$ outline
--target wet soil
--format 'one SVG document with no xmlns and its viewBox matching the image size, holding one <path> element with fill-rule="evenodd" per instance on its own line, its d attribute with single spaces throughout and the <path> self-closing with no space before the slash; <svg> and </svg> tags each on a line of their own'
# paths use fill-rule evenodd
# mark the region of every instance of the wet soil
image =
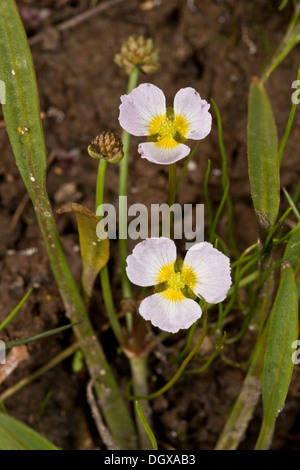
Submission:
<svg viewBox="0 0 300 470">
<path fill-rule="evenodd" d="M 259 74 L 287 28 L 292 10 L 289 4 L 281 13 L 277 10 L 280 2 L 219 0 L 203 2 L 197 1 L 163 0 L 159 2 L 128 0 L 60 33 L 57 25 L 86 11 L 89 2 L 84 0 L 25 0 L 18 3 L 31 44 L 39 90 L 47 150 L 50 159 L 47 186 L 54 211 L 67 201 L 74 201 L 94 210 L 97 162 L 87 155 L 87 146 L 98 132 L 108 129 L 120 133 L 118 114 L 120 95 L 126 91 L 127 78 L 113 60 L 123 41 L 133 34 L 151 37 L 160 51 L 161 66 L 158 72 L 150 76 L 141 75 L 141 82 L 149 81 L 163 89 L 170 106 L 176 93 L 181 87 L 192 86 L 206 99 L 213 97 L 221 112 L 234 212 L 234 233 L 239 251 L 243 250 L 256 241 L 256 222 L 250 195 L 250 188 L 247 170 L 246 133 L 248 92 L 252 77 Z M 64 309 L 48 261 L 32 206 L 24 199 L 26 192 L 15 163 L 5 129 L 1 127 L 0 135 L 0 322 L 8 315 L 32 285 L 36 288 L 18 315 L 2 333 L 1 338 L 6 341 L 30 336 L 66 324 Z M 162 447 L 180 449 L 213 449 L 245 377 L 246 369 L 234 367 L 219 357 L 204 374 L 183 377 L 163 396 L 153 401 L 154 429 Z M 73 356 L 58 365 L 5 401 L 7 412 L 38 430 L 57 445 L 65 449 L 93 449 L 101 446 L 86 400 L 87 373 L 84 366 L 78 373 L 73 370 Z M 179 203 L 204 203 L 203 182 L 209 158 L 212 168 L 209 184 L 210 198 L 215 209 L 222 198 L 221 165 L 215 114 L 212 133 L 201 143 L 193 164 L 184 177 L 179 196 Z M 129 203 L 137 202 L 147 204 L 165 202 L 168 182 L 167 168 L 141 160 L 137 154 L 138 139 L 133 138 L 130 164 Z M 283 134 L 291 106 L 291 84 L 296 79 L 300 58 L 300 51 L 297 47 L 270 78 L 267 87 L 278 127 L 279 139 Z M 40 367 L 75 341 L 70 330 L 55 336 L 27 345 L 28 355 L 0 387 L 0 393 Z M 300 375 L 296 366 L 287 403 L 278 420 L 272 449 L 300 449 L 299 388 Z M 151 384 L 153 390 L 170 378 L 176 369 L 169 361 L 184 345 L 186 335 L 180 332 L 160 347 L 150 360 Z M 293 194 L 300 175 L 299 143 L 300 139 L 300 119 L 297 113 L 282 165 L 281 186 Z M 81 269 L 76 221 L 70 216 L 57 216 L 57 223 L 73 274 L 79 282 Z M 100 334 L 108 357 L 124 385 L 129 378 L 128 365 L 117 354 L 111 331 Z M 255 335 L 249 330 L 242 340 L 226 348 L 226 356 L 240 364 L 249 358 Z M 107 320 L 98 281 L 95 286 L 90 314 L 95 327 L 99 329 Z M 118 205 L 118 167 L 112 165 L 108 168 L 105 197 L 107 202 Z M 260 403 L 240 448 L 252 450 L 261 423 L 262 407 Z M 120 283 L 117 275 L 117 246 L 112 242 L 110 268 L 114 295 L 118 304 L 121 299 Z M 227 326 L 227 334 L 234 336 L 242 321 L 241 312 Z M 226 236 L 226 214 L 220 220 L 218 234 Z M 212 346 L 209 339 L 201 354 L 208 354 Z M 15 212 L 23 201 L 25 207 L 18 217 Z M 214 311 L 209 319 L 212 325 L 217 316 Z M 281 209 L 288 207 L 284 201 Z"/>
</svg>

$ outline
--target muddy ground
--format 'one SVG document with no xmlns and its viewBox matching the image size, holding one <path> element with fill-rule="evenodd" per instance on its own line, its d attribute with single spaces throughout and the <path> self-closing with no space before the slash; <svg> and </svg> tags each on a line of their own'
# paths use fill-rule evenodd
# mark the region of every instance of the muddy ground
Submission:
<svg viewBox="0 0 300 470">
<path fill-rule="evenodd" d="M 163 89 L 170 106 L 178 88 L 190 86 L 198 90 L 204 99 L 215 99 L 222 116 L 234 213 L 234 232 L 240 252 L 256 241 L 256 226 L 247 171 L 246 138 L 247 100 L 251 77 L 259 74 L 287 28 L 292 11 L 291 4 L 279 13 L 279 1 L 258 0 L 254 1 L 215 0 L 207 1 L 163 0 L 159 2 L 128 0 L 60 33 L 56 26 L 88 9 L 88 0 L 24 0 L 18 2 L 31 43 L 39 90 L 47 150 L 50 158 L 47 187 L 55 211 L 66 201 L 76 201 L 94 210 L 97 162 L 87 155 L 86 148 L 93 137 L 102 130 L 110 129 L 119 133 L 118 112 L 120 97 L 126 90 L 127 78 L 113 60 L 123 41 L 133 34 L 151 37 L 160 51 L 161 66 L 158 72 L 150 76 L 141 75 L 141 82 L 149 81 Z M 26 192 L 15 163 L 4 126 L 0 130 L 0 322 L 4 319 L 33 284 L 37 287 L 18 315 L 0 336 L 5 341 L 27 337 L 66 324 L 64 309 L 50 269 L 32 206 L 29 202 L 18 216 L 18 210 Z M 180 449 L 213 449 L 239 391 L 246 369 L 231 366 L 219 357 L 203 375 L 183 377 L 166 395 L 152 402 L 156 434 L 162 447 Z M 88 377 L 85 368 L 74 373 L 71 356 L 4 402 L 7 412 L 38 430 L 57 445 L 65 449 L 93 449 L 101 446 L 86 400 L 85 389 Z M 214 208 L 219 204 L 222 193 L 220 170 L 221 162 L 217 137 L 216 118 L 213 114 L 214 123 L 212 132 L 200 145 L 194 165 L 184 178 L 179 197 L 181 203 L 204 203 L 203 182 L 208 158 L 212 165 L 209 189 Z M 160 203 L 165 202 L 168 178 L 166 168 L 141 160 L 137 155 L 137 139 L 133 138 L 131 155 L 129 202 Z M 267 88 L 274 110 L 280 139 L 283 133 L 291 105 L 291 84 L 296 78 L 300 60 L 300 50 L 298 46 L 269 80 Z M 30 344 L 27 348 L 28 356 L 0 387 L 0 393 L 40 367 L 75 341 L 72 332 L 68 332 Z M 298 396 L 300 375 L 296 366 L 287 404 L 278 420 L 272 449 L 300 449 L 300 404 Z M 282 165 L 281 184 L 293 195 L 300 173 L 299 144 L 300 138 L 300 119 L 297 113 Z M 180 333 L 166 343 L 150 363 L 153 391 L 177 370 L 168 359 L 183 346 L 185 335 Z M 79 281 L 81 271 L 76 221 L 70 216 L 58 216 L 57 223 L 73 274 Z M 101 334 L 101 339 L 123 387 L 129 378 L 126 360 L 117 356 L 111 331 Z M 243 362 L 249 358 L 254 337 L 249 331 L 241 341 L 226 349 L 226 354 L 232 361 Z M 93 296 L 91 317 L 96 329 L 107 322 L 98 281 Z M 261 423 L 262 408 L 260 403 L 240 449 L 252 449 Z M 118 166 L 110 166 L 108 172 L 105 200 L 117 205 Z M 117 305 L 121 299 L 120 285 L 117 275 L 117 250 L 113 242 L 110 269 Z M 241 321 L 238 314 L 228 325 L 228 336 L 233 335 Z M 218 232 L 224 234 L 226 215 L 220 221 Z M 212 312 L 211 323 L 217 316 Z M 282 210 L 288 206 L 283 201 Z"/>
</svg>

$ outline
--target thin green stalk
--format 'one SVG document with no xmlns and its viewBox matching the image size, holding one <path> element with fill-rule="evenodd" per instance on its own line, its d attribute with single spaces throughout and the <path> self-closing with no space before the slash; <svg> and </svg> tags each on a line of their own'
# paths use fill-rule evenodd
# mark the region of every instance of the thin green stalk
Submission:
<svg viewBox="0 0 300 470">
<path fill-rule="evenodd" d="M 116 338 L 121 345 L 123 341 L 122 331 L 115 308 L 112 294 L 110 281 L 107 264 L 105 265 L 100 272 L 100 276 L 102 292 L 103 297 L 106 309 L 109 319 L 112 328 Z M 100 159 L 99 162 L 97 179 L 96 190 L 96 209 L 104 203 L 104 197 L 105 177 L 107 165 L 107 161 L 103 159 Z"/>
<path fill-rule="evenodd" d="M 151 442 L 152 448 L 154 450 L 158 450 L 158 447 L 156 439 L 152 431 L 140 405 L 137 400 L 136 402 L 136 410 L 138 414 L 142 424 L 145 430 L 146 431 Z"/>
<path fill-rule="evenodd" d="M 184 175 L 190 162 L 192 159 L 200 143 L 201 142 L 197 142 L 194 147 L 190 153 L 177 179 L 176 186 L 176 190 L 175 194 L 177 194 L 179 187 L 179 186 Z"/>
<path fill-rule="evenodd" d="M 28 344 L 48 337 L 62 332 L 75 326 L 71 324 L 67 324 L 67 325 L 46 331 L 30 337 L 14 340 L 5 343 L 5 346 L 7 350 L 19 345 Z"/>
<path fill-rule="evenodd" d="M 128 190 L 128 168 L 129 164 L 130 144 L 131 136 L 125 129 L 122 133 L 122 137 L 124 156 L 120 163 L 119 190 L 119 196 L 127 196 Z M 129 77 L 127 92 L 129 94 L 136 87 L 138 83 L 139 73 L 139 67 L 134 67 Z M 128 253 L 127 246 L 127 239 L 119 239 L 119 244 L 121 259 L 121 267 L 124 272 L 125 262 Z M 125 297 L 131 297 L 131 290 L 130 283 L 127 287 L 127 283 L 122 276 L 123 289 Z M 121 220 L 124 216 L 124 214 L 120 213 Z"/>
<path fill-rule="evenodd" d="M 289 136 L 297 106 L 298 102 L 294 102 L 292 106 L 288 120 L 285 131 L 284 135 L 281 142 L 278 154 L 279 163 L 279 167 L 280 167 L 285 147 Z M 297 78 L 297 82 L 299 83 L 300 77 L 300 67 L 298 70 Z M 300 86 L 297 86 L 296 90 L 298 90 Z"/>
<path fill-rule="evenodd" d="M 122 137 L 124 156 L 120 164 L 119 191 L 119 196 L 127 197 L 128 191 L 128 171 L 130 147 L 130 135 L 125 129 L 122 133 Z M 126 273 L 126 259 L 128 255 L 128 247 L 127 238 L 119 238 L 119 244 L 120 266 L 121 270 L 120 274 L 122 287 L 123 298 L 132 298 L 132 292 L 131 285 Z M 139 68 L 135 66 L 132 70 L 129 78 L 127 92 L 128 94 L 137 86 L 139 74 Z M 127 214 L 121 209 L 119 216 L 119 223 L 123 230 L 127 227 Z M 127 312 L 126 316 L 127 326 L 130 332 L 132 326 L 132 322 L 131 313 Z"/>
<path fill-rule="evenodd" d="M 260 255 L 254 255 L 252 260 L 249 261 L 241 270 L 237 269 L 234 277 L 233 292 L 232 298 L 230 300 L 226 306 L 223 316 L 225 318 L 229 313 L 231 309 L 235 303 L 238 293 L 241 281 L 245 272 L 256 263 L 258 262 L 259 256 Z"/>
<path fill-rule="evenodd" d="M 100 158 L 99 160 L 97 177 L 96 190 L 96 194 L 95 201 L 96 211 L 99 206 L 103 204 L 104 200 L 105 177 L 106 173 L 107 165 L 107 161 L 104 159 Z"/>
<path fill-rule="evenodd" d="M 198 321 L 196 321 L 190 328 L 188 334 L 187 340 L 185 345 L 181 352 L 177 355 L 174 362 L 180 362 L 188 353 L 188 352 L 190 349 L 194 335 L 196 329 L 198 324 Z"/>
<path fill-rule="evenodd" d="M 147 376 L 148 376 L 147 363 L 147 357 L 138 357 L 130 357 L 130 364 L 132 376 L 134 393 L 137 395 L 147 395 L 148 391 Z M 140 449 L 145 450 L 151 450 L 152 448 L 147 431 L 143 425 L 139 417 L 137 410 L 135 408 L 135 414 L 138 431 L 139 439 L 139 445 Z M 144 400 L 140 405 L 141 409 L 149 424 L 152 425 L 152 411 L 148 400 Z"/>
<path fill-rule="evenodd" d="M 261 82 L 264 83 L 270 75 L 276 68 L 284 59 L 295 46 L 299 41 L 300 34 L 299 13 L 299 6 L 295 5 L 295 9 L 291 20 L 286 33 L 280 43 L 269 66 L 267 67 L 262 75 Z"/>
<path fill-rule="evenodd" d="M 169 165 L 169 186 L 168 203 L 169 207 L 171 207 L 175 204 L 176 196 L 176 163 L 174 163 Z M 170 238 L 174 240 L 174 211 L 170 211 Z"/>
<path fill-rule="evenodd" d="M 257 243 L 253 244 L 246 249 L 239 258 L 238 260 L 232 263 L 231 264 L 231 270 L 240 264 L 241 264 L 249 260 L 254 255 L 249 255 L 247 254 L 253 250 L 253 249 L 258 248 L 258 243 L 256 242 Z"/>
<path fill-rule="evenodd" d="M 21 300 L 17 306 L 15 308 L 0 325 L 0 331 L 2 331 L 7 325 L 15 316 L 19 311 L 23 305 L 27 300 L 31 294 L 33 290 L 33 288 L 30 288 L 29 290 Z"/>
<path fill-rule="evenodd" d="M 147 372 L 147 358 L 142 356 L 134 357 L 128 356 L 130 364 L 134 388 L 137 392 L 148 393 Z M 119 197 L 127 197 L 128 191 L 128 178 L 130 146 L 131 135 L 124 130 L 122 133 L 122 137 L 124 156 L 120 163 L 119 186 Z M 120 266 L 121 270 L 120 277 L 121 279 L 123 298 L 132 298 L 132 293 L 131 284 L 126 273 L 126 259 L 128 255 L 128 246 L 127 237 L 123 238 L 119 237 L 119 246 Z M 138 417 L 137 423 L 140 445 L 141 449 L 149 449 L 149 439 L 146 430 L 141 424 Z M 128 94 L 138 85 L 139 72 L 139 68 L 134 66 L 129 77 L 127 92 Z M 119 215 L 119 226 L 122 231 L 127 233 L 127 214 L 125 210 L 120 210 Z M 126 319 L 127 327 L 129 334 L 133 333 L 133 321 L 131 312 L 126 312 Z M 148 403 L 146 402 L 141 405 L 144 413 L 150 421 L 151 411 Z"/>
<path fill-rule="evenodd" d="M 112 294 L 110 280 L 107 265 L 100 271 L 100 278 L 103 298 L 107 312 L 109 320 L 111 326 L 115 336 L 121 346 L 123 342 L 123 339 L 121 327 L 116 312 Z"/>
<path fill-rule="evenodd" d="M 289 194 L 286 190 L 287 189 L 283 188 L 283 191 L 293 211 L 299 222 L 300 218 L 300 214 L 295 204 Z"/>
<path fill-rule="evenodd" d="M 210 242 L 213 242 L 216 237 L 217 237 L 216 233 L 216 229 L 218 221 L 222 212 L 223 208 L 227 198 L 229 187 L 229 182 L 227 182 L 227 184 L 224 190 L 223 195 L 215 216 L 213 222 L 210 235 Z"/>
<path fill-rule="evenodd" d="M 202 373 L 206 371 L 217 356 L 221 353 L 226 337 L 226 333 L 222 334 L 224 335 L 219 339 L 217 346 L 215 350 L 207 359 L 205 363 L 201 368 L 195 369 L 189 369 L 185 371 L 185 374 L 188 375 L 194 374 L 198 374 Z"/>
<path fill-rule="evenodd" d="M 209 198 L 208 189 L 208 181 L 210 173 L 211 166 L 211 162 L 212 161 L 208 160 L 208 164 L 204 179 L 204 199 L 205 199 L 208 216 L 208 232 L 210 235 L 213 221 L 213 215 L 212 206 Z"/>
<path fill-rule="evenodd" d="M 236 258 L 238 258 L 239 254 L 235 241 L 233 233 L 233 211 L 232 202 L 229 194 L 230 182 L 227 172 L 227 160 L 226 153 L 223 140 L 223 133 L 221 117 L 219 110 L 214 100 L 211 99 L 217 117 L 218 135 L 218 139 L 219 145 L 222 161 L 222 179 L 223 197 L 218 210 L 213 228 L 215 232 L 216 224 L 220 215 L 225 201 L 226 201 L 227 209 L 228 221 L 227 223 L 228 235 L 230 243 Z"/>
<path fill-rule="evenodd" d="M 206 335 L 207 329 L 207 305 L 204 301 L 203 314 L 203 327 L 202 332 L 198 341 L 196 345 L 188 355 L 182 363 L 176 373 L 170 381 L 154 393 L 148 395 L 136 396 L 132 396 L 127 389 L 127 394 L 130 399 L 147 400 L 155 399 L 167 391 L 179 378 L 182 374 L 188 364 L 199 349 Z"/>
</svg>

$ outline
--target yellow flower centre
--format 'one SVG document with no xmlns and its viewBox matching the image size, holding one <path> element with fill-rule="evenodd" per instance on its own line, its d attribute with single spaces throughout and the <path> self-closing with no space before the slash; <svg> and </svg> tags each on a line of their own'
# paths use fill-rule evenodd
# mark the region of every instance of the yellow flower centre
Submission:
<svg viewBox="0 0 300 470">
<path fill-rule="evenodd" d="M 157 284 L 166 283 L 166 288 L 161 293 L 165 298 L 171 301 L 176 302 L 184 300 L 186 297 L 183 293 L 186 286 L 192 291 L 196 287 L 197 279 L 197 275 L 195 271 L 189 266 L 183 265 L 181 272 L 174 272 L 174 263 L 169 263 L 161 268 L 158 274 L 157 279 Z"/>
<path fill-rule="evenodd" d="M 173 273 L 170 277 L 168 281 L 168 287 L 175 290 L 179 290 L 184 288 L 186 284 L 185 278 L 184 277 L 181 273 L 177 272 L 178 273 Z"/>
<path fill-rule="evenodd" d="M 165 149 L 169 149 L 178 146 L 180 142 L 184 142 L 189 129 L 188 122 L 185 117 L 179 114 L 175 116 L 173 108 L 168 108 L 165 114 L 160 114 L 153 118 L 152 119 L 149 126 L 148 133 L 149 138 L 155 142 L 157 146 Z"/>
<path fill-rule="evenodd" d="M 193 291 L 197 284 L 197 275 L 193 268 L 187 265 L 183 265 L 182 270 L 182 276 L 184 277 L 186 285 Z"/>
<path fill-rule="evenodd" d="M 167 118 L 159 124 L 158 131 L 160 138 L 168 137 L 169 136 L 173 136 L 176 132 L 176 128 L 174 120 L 172 120 L 168 118 Z"/>
<path fill-rule="evenodd" d="M 156 284 L 159 284 L 167 281 L 171 276 L 174 272 L 174 265 L 173 263 L 169 263 L 169 264 L 163 266 L 160 270 L 157 277 Z"/>
</svg>

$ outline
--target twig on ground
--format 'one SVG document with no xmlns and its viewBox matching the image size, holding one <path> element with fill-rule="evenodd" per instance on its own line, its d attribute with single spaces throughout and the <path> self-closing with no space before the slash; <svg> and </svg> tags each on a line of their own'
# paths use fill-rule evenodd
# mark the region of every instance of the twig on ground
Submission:
<svg viewBox="0 0 300 470">
<path fill-rule="evenodd" d="M 101 414 L 97 405 L 97 401 L 94 395 L 93 389 L 96 382 L 95 377 L 88 382 L 87 389 L 87 400 L 91 409 L 91 413 L 101 438 L 108 450 L 120 450 L 114 441 L 109 431 L 102 418 Z"/>
<path fill-rule="evenodd" d="M 6 360 L 6 364 L 0 366 L 0 384 L 4 382 L 12 373 L 19 365 L 22 361 L 26 360 L 29 356 L 27 351 L 27 347 L 24 345 L 20 345 L 22 346 L 17 346 L 12 349 L 9 354 Z"/>
<path fill-rule="evenodd" d="M 108 0 L 103 2 L 98 5 L 83 12 L 53 27 L 49 28 L 50 29 L 55 28 L 58 32 L 62 32 L 72 28 L 85 21 L 106 10 L 111 7 L 112 7 L 124 1 L 122 0 Z M 30 46 L 35 45 L 44 39 L 45 33 L 48 30 L 43 30 L 30 38 L 29 41 Z"/>
</svg>

